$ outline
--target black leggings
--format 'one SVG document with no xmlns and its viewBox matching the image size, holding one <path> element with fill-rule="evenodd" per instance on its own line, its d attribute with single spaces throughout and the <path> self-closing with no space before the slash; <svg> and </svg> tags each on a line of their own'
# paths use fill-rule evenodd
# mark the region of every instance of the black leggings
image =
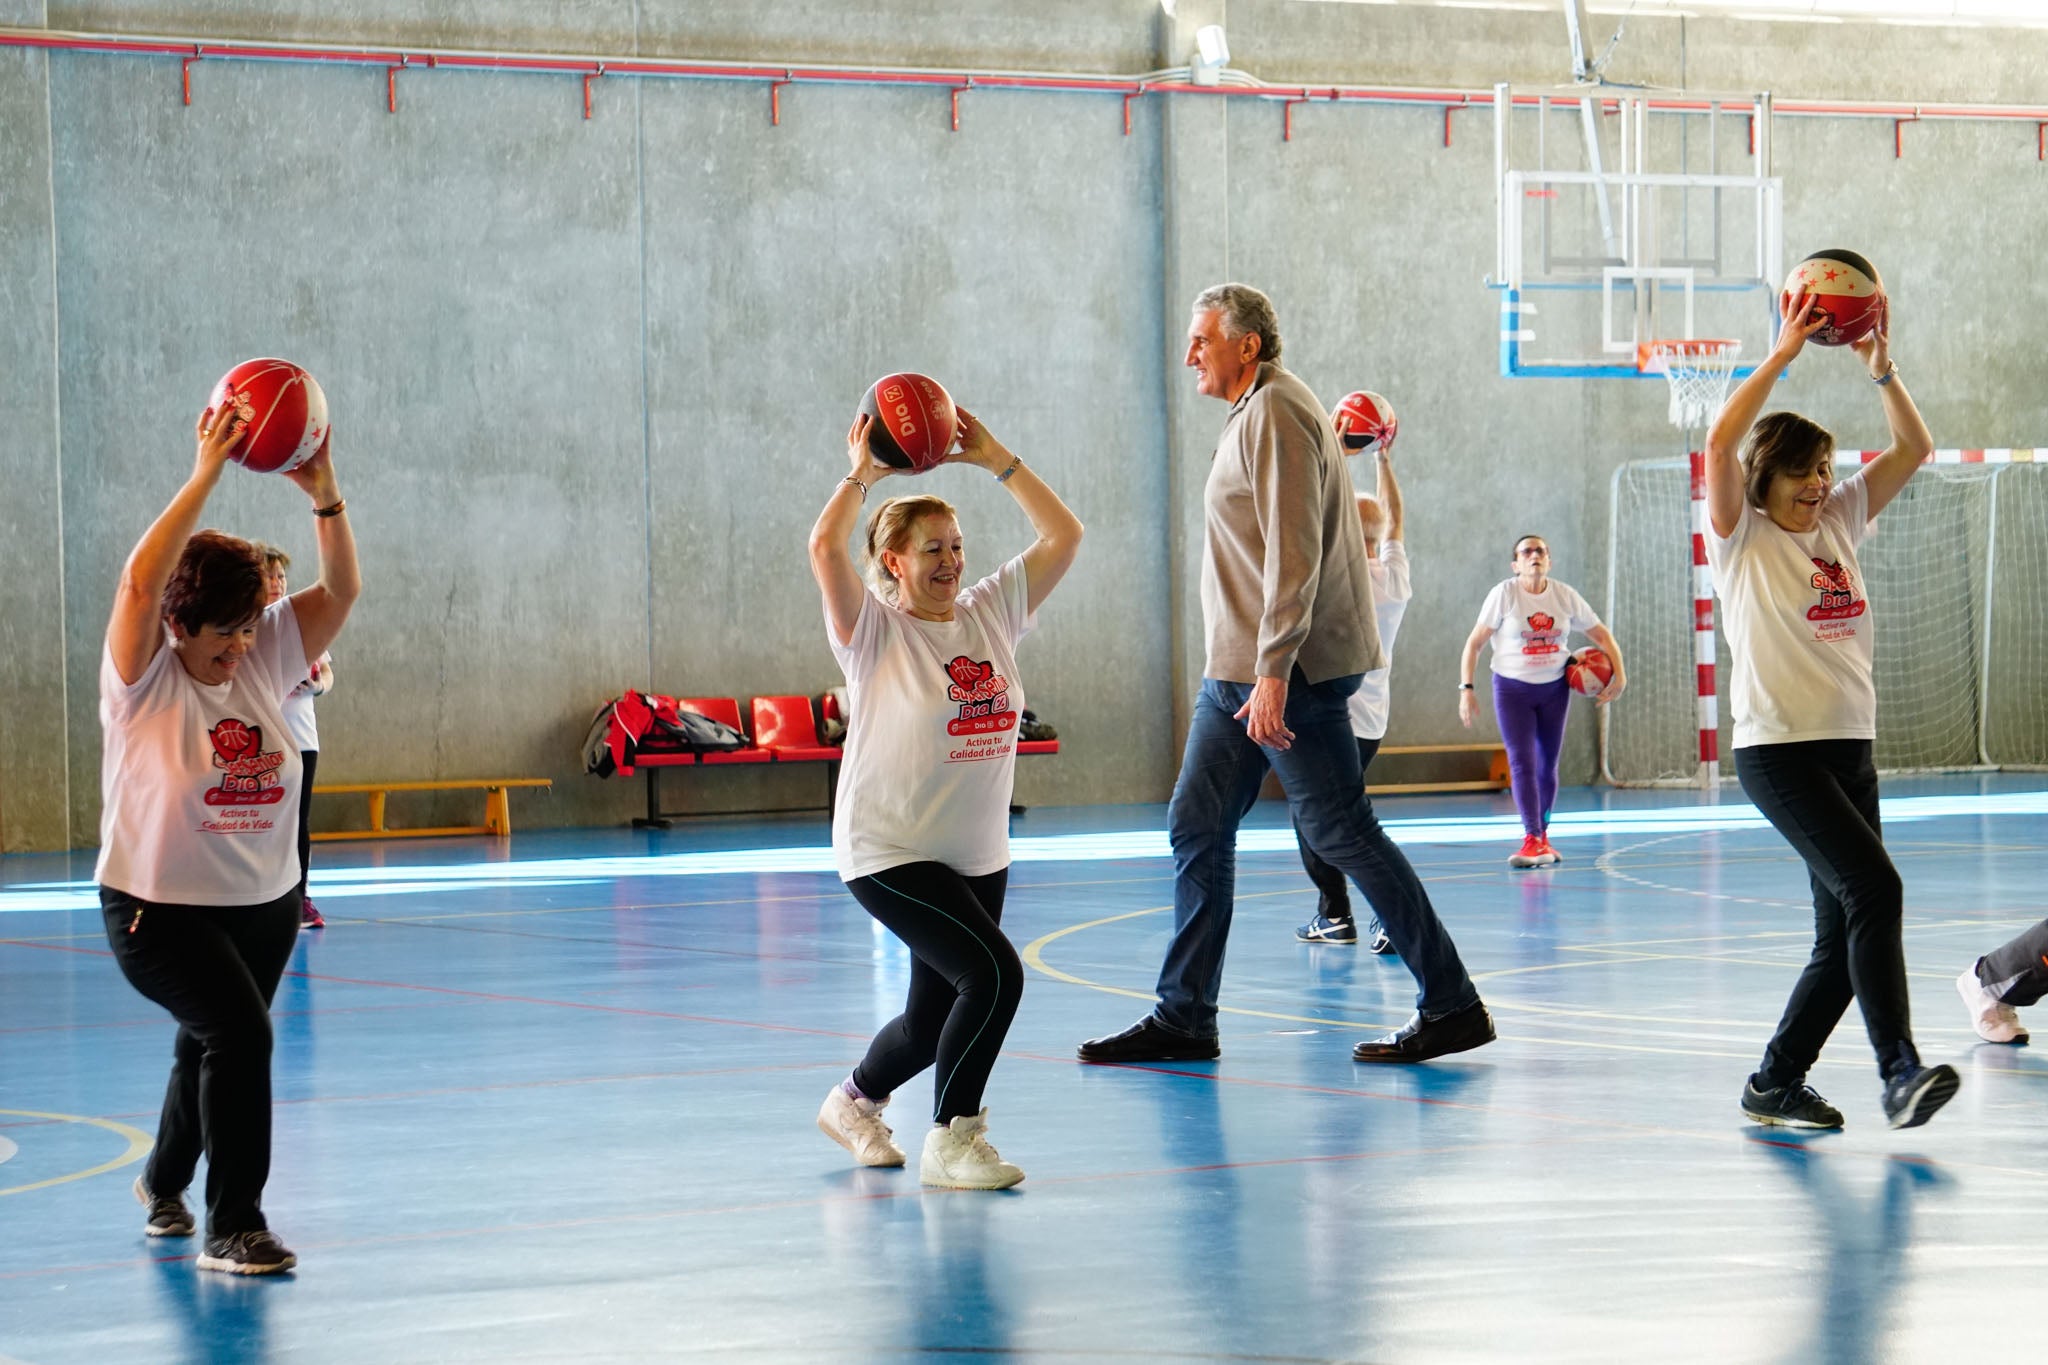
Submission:
<svg viewBox="0 0 2048 1365">
<path fill-rule="evenodd" d="M 296 889 L 267 904 L 217 907 L 148 903 L 102 885 L 100 896 L 108 939 L 121 972 L 139 992 L 168 1011 L 179 1025 L 156 1141 L 143 1176 L 152 1193 L 178 1196 L 191 1184 L 201 1152 L 207 1157 L 206 1198 L 208 1236 L 221 1237 L 267 1227 L 259 1205 L 271 1161 L 271 1060 L 273 1033 L 268 1010 L 297 938 L 301 903 Z"/>
<path fill-rule="evenodd" d="M 301 750 L 302 767 L 297 844 L 299 866 L 301 874 L 298 886 L 298 893 L 302 900 L 307 896 L 310 860 L 310 832 L 309 819 L 315 772 L 319 754 L 318 750 Z"/>
<path fill-rule="evenodd" d="M 1887 1078 L 1919 1061 L 1910 1036 L 1910 1016 L 1902 938 L 1903 884 L 1883 845 L 1879 819 L 1879 788 L 1870 741 L 1843 739 L 1737 748 L 1737 773 L 1744 792 L 1807 863 L 1814 900 L 1816 936 L 1810 959 L 1795 985 L 1758 1075 L 1764 1089 L 1802 1081 L 1852 999 L 1859 1003 L 1881 1073 Z"/>
<path fill-rule="evenodd" d="M 1299 854 L 1305 871 L 1319 892 L 1318 913 L 1328 919 L 1343 920 L 1352 918 L 1345 875 L 1314 852 L 1297 819 L 1294 824 Z M 1380 738 L 1354 737 L 1358 748 L 1361 770 L 1368 770 L 1382 742 Z"/>
<path fill-rule="evenodd" d="M 846 883 L 857 902 L 908 946 L 914 958 L 905 1010 L 876 1035 L 864 1060 L 853 1070 L 853 1083 L 864 1095 L 880 1101 L 927 1067 L 937 1064 L 933 1111 L 936 1124 L 980 1111 L 983 1091 L 1020 1001 L 1023 981 L 1021 958 L 999 927 L 1008 869 L 969 878 L 940 863 L 927 861 L 892 868 Z"/>
</svg>

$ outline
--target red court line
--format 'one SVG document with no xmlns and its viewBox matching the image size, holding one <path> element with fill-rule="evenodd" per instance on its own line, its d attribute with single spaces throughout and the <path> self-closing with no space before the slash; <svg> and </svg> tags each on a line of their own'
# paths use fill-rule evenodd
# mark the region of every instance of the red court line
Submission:
<svg viewBox="0 0 2048 1365">
<path fill-rule="evenodd" d="M 0 1036 L 21 1034 L 121 1029 L 159 1026 L 167 1022 L 167 1016 L 161 1014 L 152 1018 L 142 1019 L 24 1026 L 0 1028 Z M 271 1009 L 273 1018 L 306 1018 L 415 1010 L 448 1007 L 426 1002 L 405 1002 L 375 1005 L 339 1006 L 300 1010 Z"/>
<path fill-rule="evenodd" d="M 792 1198 L 698 1208 L 678 1208 L 398 1234 L 299 1244 L 302 1252 L 400 1245 L 519 1233 L 531 1233 L 783 1210 L 949 1196 L 990 1197 L 990 1192 L 930 1188 L 920 1184 L 897 1190 Z M 1518 1138 L 1489 1142 L 1309 1156 L 1276 1158 L 1042 1178 L 1033 1182 L 1034 1188 L 1289 1166 L 1439 1155 L 1445 1153 L 1572 1145 L 1599 1140 L 1594 1137 L 1545 1140 Z M 0 1272 L 0 1280 L 28 1279 L 101 1270 L 129 1269 L 137 1262 L 129 1260 Z M 194 1259 L 196 1254 L 146 1258 L 153 1264 L 174 1263 Z"/>
<path fill-rule="evenodd" d="M 853 1064 L 843 1057 L 829 1060 L 664 1072 L 626 1073 L 418 1089 L 414 1090 L 274 1099 L 273 1108 L 335 1103 L 368 1103 L 411 1100 L 446 1095 L 532 1090 L 653 1080 L 760 1074 L 773 1072 L 847 1068 Z M 61 1120 L 0 1120 L 0 1130 L 64 1127 Z M 158 1116 L 159 1110 L 94 1115 L 118 1121 L 147 1119 Z"/>
<path fill-rule="evenodd" d="M 827 1037 L 866 1040 L 869 1034 L 621 1006 L 507 994 L 364 978 L 354 978 L 289 970 L 283 975 L 308 981 L 417 992 L 501 1003 L 518 1003 L 599 1013 L 705 1023 Z M 1 939 L 0 946 L 16 946 L 111 958 L 111 951 Z"/>
</svg>

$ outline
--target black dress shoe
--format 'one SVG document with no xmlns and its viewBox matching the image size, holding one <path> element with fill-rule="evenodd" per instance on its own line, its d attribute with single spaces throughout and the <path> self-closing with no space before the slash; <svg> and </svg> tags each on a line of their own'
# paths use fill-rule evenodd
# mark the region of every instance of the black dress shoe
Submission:
<svg viewBox="0 0 2048 1365">
<path fill-rule="evenodd" d="M 1481 1001 L 1437 1019 L 1425 1021 L 1419 1014 L 1400 1030 L 1383 1038 L 1359 1043 L 1353 1049 L 1353 1061 L 1377 1063 L 1414 1063 L 1478 1047 L 1495 1040 L 1496 1034 L 1490 1015 Z"/>
<path fill-rule="evenodd" d="M 1153 1016 L 1149 1015 L 1123 1031 L 1084 1042 L 1076 1050 L 1082 1061 L 1104 1063 L 1115 1062 L 1213 1060 L 1221 1054 L 1216 1037 L 1196 1037 L 1170 1029 Z"/>
</svg>

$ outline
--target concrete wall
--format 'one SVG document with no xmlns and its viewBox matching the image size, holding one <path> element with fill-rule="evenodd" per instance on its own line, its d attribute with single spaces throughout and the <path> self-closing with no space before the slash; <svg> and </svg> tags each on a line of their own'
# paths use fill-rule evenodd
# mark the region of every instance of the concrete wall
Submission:
<svg viewBox="0 0 2048 1365">
<path fill-rule="evenodd" d="M 1604 602 L 1606 482 L 1619 461 L 1677 453 L 1658 390 L 1639 384 L 1503 381 L 1496 372 L 1488 115 L 1461 115 L 1448 149 L 1436 109 L 1300 106 L 1287 142 L 1275 104 L 1180 95 L 1139 101 L 1129 138 L 1115 97 L 971 91 L 951 132 L 944 91 L 804 86 L 784 90 L 779 128 L 760 85 L 600 80 L 588 122 L 573 78 L 407 72 L 391 116 L 379 71 L 200 62 L 184 107 L 173 60 L 0 50 L 0 465 L 0 847 L 89 845 L 97 815 L 96 659 L 120 559 L 184 474 L 191 415 L 228 362 L 270 352 L 305 362 L 327 385 L 369 590 L 337 653 L 338 689 L 321 704 L 325 779 L 547 774 L 553 796 L 516 799 L 520 824 L 618 822 L 636 808 L 638 787 L 582 777 L 574 752 L 596 702 L 627 684 L 714 695 L 821 688 L 835 679 L 801 545 L 840 468 L 843 426 L 868 379 L 897 367 L 934 372 L 1064 493 L 1091 528 L 1082 559 L 1023 656 L 1032 704 L 1059 725 L 1069 752 L 1019 765 L 1019 799 L 1034 803 L 1162 799 L 1199 665 L 1199 494 L 1223 408 L 1195 396 L 1179 366 L 1187 300 L 1206 283 L 1244 278 L 1278 300 L 1290 363 L 1326 399 L 1363 384 L 1396 397 L 1418 589 L 1397 657 L 1394 741 L 1453 740 L 1456 651 L 1516 532 L 1549 533 L 1562 577 Z M 1267 0 L 1184 0 L 1170 21 L 1153 0 L 733 5 L 479 1 L 454 12 L 403 4 L 0 3 L 0 21 L 72 29 L 701 57 L 1135 72 L 1184 61 L 1195 25 L 1226 22 L 1235 65 L 1272 81 L 1486 84 L 1555 79 L 1566 59 L 1556 15 Z M 1780 120 L 1790 249 L 1852 241 L 1883 264 L 1896 303 L 1898 356 L 1943 444 L 2048 444 L 2030 317 L 2048 303 L 2032 265 L 2046 191 L 2029 126 L 1916 124 L 1895 160 L 1889 123 Z M 2048 33 L 1632 19 L 1612 77 L 1829 97 L 2020 100 L 2048 54 Z M 301 497 L 280 479 L 226 479 L 207 520 L 312 555 Z M 1879 410 L 1846 363 L 1802 365 L 1783 392 L 1856 446 L 1880 440 Z M 961 509 L 973 562 L 991 567 L 1029 537 L 1009 498 L 964 470 L 930 478 Z M 695 809 L 803 805 L 818 797 L 815 771 L 674 780 L 670 802 Z M 1592 777 L 1591 725 L 1574 725 L 1566 781 Z M 407 807 L 409 820 L 472 818 L 469 801 Z"/>
</svg>

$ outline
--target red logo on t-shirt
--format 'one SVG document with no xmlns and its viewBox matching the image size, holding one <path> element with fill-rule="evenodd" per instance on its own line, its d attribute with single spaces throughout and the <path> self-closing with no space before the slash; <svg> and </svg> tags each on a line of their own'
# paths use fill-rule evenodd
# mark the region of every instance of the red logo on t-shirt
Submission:
<svg viewBox="0 0 2048 1365">
<path fill-rule="evenodd" d="M 1839 561 L 1831 562 L 1813 556 L 1812 561 L 1817 571 L 1810 577 L 1810 586 L 1820 591 L 1820 602 L 1806 611 L 1807 620 L 1818 621 L 1851 619 L 1864 615 L 1868 603 L 1857 596 L 1855 585 L 1849 572 Z"/>
<path fill-rule="evenodd" d="M 214 751 L 212 766 L 223 771 L 221 785 L 207 790 L 204 799 L 208 806 L 271 805 L 283 800 L 284 790 L 277 775 L 285 759 L 282 749 L 264 752 L 261 728 L 231 717 L 216 724 L 208 733 Z"/>
<path fill-rule="evenodd" d="M 1547 613 L 1538 611 L 1526 617 L 1526 628 L 1522 653 L 1526 656 L 1539 656 L 1560 653 L 1562 632 L 1558 631 L 1553 617 Z"/>
<path fill-rule="evenodd" d="M 957 716 L 947 723 L 948 732 L 954 736 L 998 733 L 1014 729 L 1018 717 L 1009 705 L 1009 681 L 994 670 L 991 661 L 974 661 L 962 654 L 945 666 L 952 681 L 947 690 L 948 698 L 961 704 Z"/>
</svg>

